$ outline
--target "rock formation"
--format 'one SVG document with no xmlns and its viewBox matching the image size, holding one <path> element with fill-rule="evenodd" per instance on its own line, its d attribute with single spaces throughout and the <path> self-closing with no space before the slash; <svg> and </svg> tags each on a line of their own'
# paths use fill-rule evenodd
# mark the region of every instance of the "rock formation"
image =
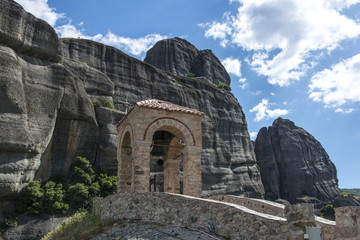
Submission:
<svg viewBox="0 0 360 240">
<path fill-rule="evenodd" d="M 229 193 L 260 197 L 263 192 L 260 176 L 255 164 L 255 158 L 247 129 L 246 119 L 239 104 L 231 93 L 215 87 L 204 77 L 198 77 L 194 78 L 178 76 L 156 68 L 151 65 L 130 57 L 115 48 L 88 40 L 70 39 L 62 39 L 65 61 L 71 61 L 85 64 L 107 75 L 114 84 L 114 93 L 112 97 L 116 109 L 124 111 L 135 102 L 153 98 L 167 101 L 184 106 L 197 109 L 205 113 L 202 127 L 203 131 L 202 171 L 203 183 L 203 192 L 204 196 L 221 193 Z M 168 42 L 180 40 L 177 39 L 169 39 Z M 96 159 L 97 163 L 102 162 L 102 159 Z"/>
<path fill-rule="evenodd" d="M 260 168 L 262 181 L 265 189 L 265 198 L 270 200 L 285 199 L 293 203 L 303 198 L 313 197 L 327 203 L 331 202 L 340 192 L 338 185 L 338 181 L 334 164 L 330 161 L 329 157 L 324 149 L 316 139 L 302 128 L 298 127 L 292 122 L 286 119 L 279 118 L 274 121 L 273 125 L 267 128 L 265 127 L 260 130 L 255 141 L 255 151 L 257 162 Z"/>
<path fill-rule="evenodd" d="M 213 54 L 211 50 L 199 50 L 186 40 L 179 38 L 174 38 L 172 39 L 168 39 L 157 42 L 153 48 L 148 51 L 144 61 L 151 64 L 156 67 L 179 76 L 188 76 L 193 74 L 197 77 L 204 77 L 209 81 L 215 84 L 223 83 L 230 86 L 230 77 L 226 70 L 217 57 Z"/>
<path fill-rule="evenodd" d="M 360 197 L 352 194 L 350 193 L 341 193 L 341 194 L 337 196 L 334 200 L 333 206 L 335 207 L 352 206 L 360 206 Z"/>
<path fill-rule="evenodd" d="M 10 0 L 1 0 L 0 5 L 0 100 L 0 197 L 4 199 L 13 197 L 30 181 L 36 179 L 45 180 L 54 174 L 66 174 L 72 161 L 79 155 L 87 158 L 107 172 L 116 173 L 117 164 L 116 151 L 117 139 L 115 125 L 124 115 L 127 109 L 137 101 L 154 98 L 197 109 L 205 113 L 203 125 L 202 175 L 204 196 L 227 193 L 253 197 L 262 197 L 264 192 L 248 132 L 246 119 L 241 107 L 233 95 L 212 85 L 219 82 L 230 83 L 230 79 L 224 68 L 216 57 L 208 51 L 199 51 L 194 47 L 194 58 L 186 59 L 190 64 L 189 70 L 202 77 L 193 78 L 174 75 L 181 72 L 167 72 L 128 56 L 115 48 L 91 41 L 79 39 L 59 39 L 53 29 L 45 22 L 25 12 L 20 5 Z M 114 103 L 116 109 L 94 108 L 92 101 L 102 97 Z M 175 55 L 193 55 L 192 51 L 173 49 Z M 180 39 L 167 40 L 171 46 Z M 173 63 L 169 62 L 172 67 L 179 62 Z"/>
</svg>

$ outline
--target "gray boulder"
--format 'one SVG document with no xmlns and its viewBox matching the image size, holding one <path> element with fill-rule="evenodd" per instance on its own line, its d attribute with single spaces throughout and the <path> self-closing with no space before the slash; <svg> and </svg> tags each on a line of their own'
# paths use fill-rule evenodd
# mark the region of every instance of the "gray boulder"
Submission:
<svg viewBox="0 0 360 240">
<path fill-rule="evenodd" d="M 260 130 L 255 141 L 255 151 L 257 162 L 260 168 L 262 181 L 265 189 L 265 198 L 271 200 L 275 200 L 279 198 L 288 200 L 291 204 L 298 201 L 312 197 L 329 204 L 340 192 L 335 165 L 330 160 L 328 155 L 325 150 L 315 138 L 303 129 L 296 126 L 292 121 L 285 119 L 279 118 L 274 121 L 273 125 L 267 128 L 265 127 Z"/>
<path fill-rule="evenodd" d="M 211 50 L 199 50 L 186 40 L 179 38 L 174 38 L 172 39 L 167 39 L 157 42 L 154 47 L 149 50 L 144 61 L 151 64 L 156 67 L 169 72 L 175 75 L 183 76 L 187 76 L 191 73 L 198 77 L 203 77 L 210 82 L 216 84 L 223 83 L 230 86 L 230 77 L 226 70 L 217 57 L 213 54 Z"/>
</svg>

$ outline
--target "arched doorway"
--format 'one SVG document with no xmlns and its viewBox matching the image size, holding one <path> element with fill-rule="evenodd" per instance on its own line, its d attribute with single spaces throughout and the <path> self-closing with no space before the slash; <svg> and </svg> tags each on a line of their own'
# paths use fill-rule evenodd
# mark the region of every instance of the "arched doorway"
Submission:
<svg viewBox="0 0 360 240">
<path fill-rule="evenodd" d="M 194 109 L 184 107 L 167 102 L 156 100 L 147 100 L 136 103 L 134 106 L 118 125 L 119 144 L 118 145 L 118 176 L 119 182 L 118 187 L 118 191 L 123 192 L 136 192 L 159 191 L 178 193 L 182 193 L 193 196 L 200 196 L 201 192 L 201 143 L 202 139 L 201 130 L 201 122 L 204 114 Z M 151 180 L 154 176 L 158 176 L 156 184 Z M 159 173 L 162 173 L 162 179 Z"/>
<path fill-rule="evenodd" d="M 131 141 L 130 132 L 127 131 L 124 135 L 121 142 L 120 152 L 120 156 L 118 166 L 118 190 L 121 192 L 130 192 L 132 188 L 133 177 L 132 156 L 132 152 Z"/>
<path fill-rule="evenodd" d="M 154 133 L 151 146 L 150 157 L 150 182 L 149 191 L 162 192 L 183 193 L 182 185 L 182 167 L 183 151 L 185 144 L 181 138 L 181 137 L 175 135 L 168 131 L 160 130 Z"/>
</svg>

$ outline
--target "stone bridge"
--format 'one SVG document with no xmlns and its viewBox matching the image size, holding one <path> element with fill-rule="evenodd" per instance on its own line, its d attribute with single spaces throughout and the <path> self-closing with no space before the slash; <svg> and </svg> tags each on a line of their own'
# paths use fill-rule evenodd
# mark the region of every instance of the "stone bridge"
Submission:
<svg viewBox="0 0 360 240">
<path fill-rule="evenodd" d="M 105 199 L 97 198 L 94 201 L 94 210 L 103 218 L 156 221 L 169 225 L 173 225 L 185 227 L 198 230 L 227 239 L 255 239 L 259 240 L 298 239 L 304 239 L 305 227 L 317 227 L 321 228 L 321 239 L 326 240 L 351 240 L 360 239 L 360 208 L 352 207 L 336 208 L 336 217 L 338 222 L 329 221 L 315 216 L 312 205 L 301 205 L 301 204 L 285 206 L 262 200 L 243 198 L 232 196 L 218 196 L 222 201 L 198 198 L 184 195 L 169 193 L 147 192 L 149 193 L 119 193 L 109 196 Z"/>
</svg>

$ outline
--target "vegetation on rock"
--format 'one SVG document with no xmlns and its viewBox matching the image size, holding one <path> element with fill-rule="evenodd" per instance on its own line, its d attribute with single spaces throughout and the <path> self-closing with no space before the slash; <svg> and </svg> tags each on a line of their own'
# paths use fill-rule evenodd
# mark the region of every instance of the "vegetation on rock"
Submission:
<svg viewBox="0 0 360 240">
<path fill-rule="evenodd" d="M 197 76 L 195 74 L 190 72 L 190 73 L 187 74 L 187 77 L 193 78 Z"/>
<path fill-rule="evenodd" d="M 231 87 L 230 86 L 223 83 L 219 83 L 218 85 L 214 84 L 212 84 L 213 86 L 221 89 L 227 91 L 231 91 Z"/>
<path fill-rule="evenodd" d="M 323 206 L 320 211 L 321 213 L 321 217 L 326 218 L 331 220 L 335 220 L 335 212 L 333 206 L 334 205 L 328 204 L 324 206 Z"/>
<path fill-rule="evenodd" d="M 68 181 L 65 181 L 63 177 L 58 176 L 47 182 L 41 185 L 40 181 L 31 181 L 22 191 L 17 206 L 17 211 L 21 213 L 25 212 L 34 215 L 46 213 L 51 214 L 64 214 L 75 211 L 79 209 L 89 209 L 91 206 L 91 199 L 96 196 L 105 197 L 116 192 L 117 183 L 116 176 L 109 176 L 106 174 L 99 171 L 94 171 L 89 161 L 85 158 L 78 156 L 76 160 L 70 167 L 70 177 Z"/>
<path fill-rule="evenodd" d="M 103 220 L 95 214 L 91 212 L 83 211 L 79 211 L 70 217 L 63 223 L 57 227 L 54 231 L 49 233 L 41 239 L 44 240 L 58 240 L 67 239 L 71 240 L 80 239 L 88 239 L 93 236 L 97 234 L 101 233 L 114 226 L 115 220 Z"/>
<path fill-rule="evenodd" d="M 360 189 L 352 188 L 354 189 L 341 189 L 342 193 L 346 193 L 344 194 L 349 193 L 359 196 L 360 196 Z"/>
<path fill-rule="evenodd" d="M 106 107 L 112 109 L 114 109 L 114 106 L 112 102 L 111 101 L 101 97 L 99 99 L 92 101 L 92 102 L 95 108 L 96 107 Z"/>
</svg>

